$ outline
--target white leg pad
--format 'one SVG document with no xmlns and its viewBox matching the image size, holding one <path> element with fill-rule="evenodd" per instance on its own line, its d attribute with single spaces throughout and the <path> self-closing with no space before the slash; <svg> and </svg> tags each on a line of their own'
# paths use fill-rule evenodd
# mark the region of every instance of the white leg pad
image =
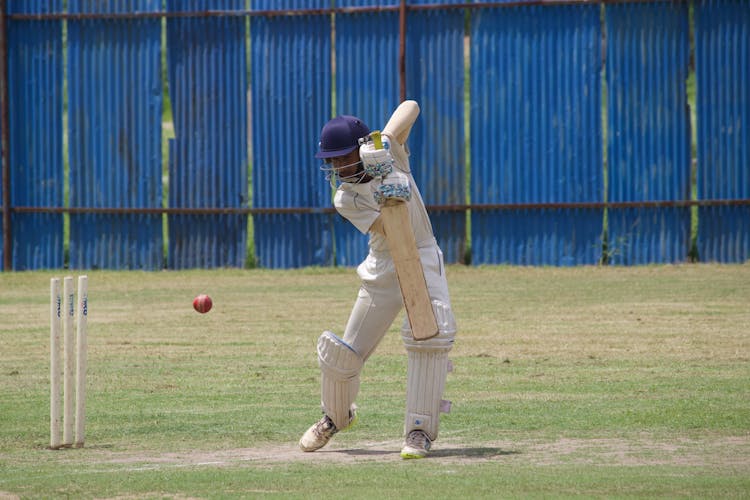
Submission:
<svg viewBox="0 0 750 500">
<path fill-rule="evenodd" d="M 350 422 L 350 415 L 360 384 L 360 373 L 363 365 L 363 361 L 359 354 L 349 345 L 331 332 L 326 331 L 320 336 L 317 346 L 318 355 L 321 372 L 321 400 L 323 411 L 333 422 L 338 430 L 346 428 Z"/>
<path fill-rule="evenodd" d="M 438 436 L 440 411 L 445 411 L 450 407 L 450 403 L 442 400 L 447 374 L 451 368 L 447 353 L 452 349 L 456 331 L 456 324 L 450 306 L 438 301 L 432 301 L 439 328 L 439 335 L 426 340 L 415 340 L 406 322 L 402 332 L 402 337 L 408 354 L 407 377 L 407 397 L 405 427 L 405 434 L 417 429 L 423 430 L 433 442 Z"/>
</svg>

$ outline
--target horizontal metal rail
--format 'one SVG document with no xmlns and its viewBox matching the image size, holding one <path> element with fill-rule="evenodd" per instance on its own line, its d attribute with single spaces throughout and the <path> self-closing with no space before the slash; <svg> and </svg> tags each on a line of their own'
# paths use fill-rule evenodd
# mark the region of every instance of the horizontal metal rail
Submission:
<svg viewBox="0 0 750 500">
<path fill-rule="evenodd" d="M 571 209 L 599 209 L 646 208 L 667 208 L 672 207 L 683 208 L 696 206 L 700 207 L 717 206 L 750 206 L 750 199 L 728 199 L 726 200 L 682 200 L 648 201 L 604 202 L 559 202 L 537 203 L 512 203 L 490 204 L 467 204 L 445 205 L 428 205 L 427 209 L 431 211 L 480 211 L 503 210 L 521 210 L 544 209 L 554 210 Z"/>
<path fill-rule="evenodd" d="M 381 12 L 397 12 L 405 7 L 397 5 L 391 6 L 347 7 L 336 7 L 320 9 L 252 10 L 228 10 L 136 12 L 124 13 L 73 13 L 67 12 L 28 14 L 19 13 L 7 14 L 7 19 L 36 21 L 47 20 L 76 20 L 99 19 L 119 20 L 126 19 L 181 18 L 225 17 L 268 17 L 313 16 L 339 14 L 351 14 Z M 415 5 L 405 5 L 406 11 L 451 10 L 462 9 L 472 10 L 494 8 L 510 8 L 528 6 L 591 5 L 668 2 L 673 3 L 687 3 L 692 0 L 520 0 L 511 2 L 483 2 L 467 4 L 444 4 L 437 2 L 433 4 Z"/>
<path fill-rule="evenodd" d="M 472 204 L 464 204 L 426 205 L 428 211 L 439 212 L 450 212 L 546 209 L 550 210 L 573 209 L 589 209 L 658 208 L 677 208 L 723 206 L 750 206 L 750 199 L 723 199 L 719 200 L 686 200 L 607 202 L 570 202 L 524 203 Z M 145 214 L 190 215 L 263 214 L 296 214 L 335 213 L 334 207 L 258 207 L 254 208 L 212 207 L 181 208 L 173 207 L 152 208 L 96 207 L 42 207 L 17 206 L 9 208 L 11 212 L 20 213 L 114 214 L 135 215 Z"/>
<path fill-rule="evenodd" d="M 180 208 L 174 207 L 152 208 L 78 207 L 19 207 L 11 207 L 11 212 L 22 213 L 43 213 L 94 214 L 151 215 L 159 214 L 176 215 L 211 215 L 252 214 L 285 214 L 308 213 L 330 213 L 336 210 L 332 207 L 290 207 L 268 208 L 236 208 L 228 207 Z"/>
</svg>

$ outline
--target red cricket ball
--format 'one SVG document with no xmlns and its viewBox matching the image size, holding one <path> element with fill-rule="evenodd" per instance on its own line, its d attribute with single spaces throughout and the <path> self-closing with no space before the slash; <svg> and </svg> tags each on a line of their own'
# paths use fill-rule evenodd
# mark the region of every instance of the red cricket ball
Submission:
<svg viewBox="0 0 750 500">
<path fill-rule="evenodd" d="M 196 296 L 193 302 L 193 306 L 196 311 L 202 314 L 209 312 L 212 307 L 212 300 L 208 295 L 204 294 L 199 294 L 201 295 Z"/>
</svg>

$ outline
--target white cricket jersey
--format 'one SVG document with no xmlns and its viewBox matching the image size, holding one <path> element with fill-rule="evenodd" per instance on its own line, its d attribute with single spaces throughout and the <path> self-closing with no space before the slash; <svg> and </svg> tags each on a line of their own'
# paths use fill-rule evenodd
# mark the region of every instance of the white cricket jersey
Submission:
<svg viewBox="0 0 750 500">
<path fill-rule="evenodd" d="M 380 205 L 375 201 L 370 182 L 357 184 L 349 183 L 342 183 L 337 190 L 334 199 L 334 205 L 339 214 L 346 218 L 365 235 L 380 214 Z M 391 153 L 394 160 L 394 167 L 408 176 L 411 192 L 411 199 L 407 202 L 412 227 L 414 231 L 417 247 L 422 248 L 435 243 L 430 221 L 423 201 L 410 170 L 409 159 L 409 152 L 405 145 L 399 144 L 394 140 L 389 140 Z M 370 231 L 369 247 L 376 252 L 387 252 L 385 237 L 381 234 Z"/>
</svg>

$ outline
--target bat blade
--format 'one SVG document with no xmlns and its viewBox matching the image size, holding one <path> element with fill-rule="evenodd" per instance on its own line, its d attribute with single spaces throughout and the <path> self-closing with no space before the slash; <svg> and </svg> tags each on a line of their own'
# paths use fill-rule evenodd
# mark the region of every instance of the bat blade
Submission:
<svg viewBox="0 0 750 500">
<path fill-rule="evenodd" d="M 388 200 L 381 209 L 381 217 L 388 247 L 393 259 L 408 319 L 414 338 L 418 340 L 428 339 L 438 334 L 438 327 L 432 306 L 422 266 L 410 221 L 407 204 L 400 200 Z"/>
</svg>

